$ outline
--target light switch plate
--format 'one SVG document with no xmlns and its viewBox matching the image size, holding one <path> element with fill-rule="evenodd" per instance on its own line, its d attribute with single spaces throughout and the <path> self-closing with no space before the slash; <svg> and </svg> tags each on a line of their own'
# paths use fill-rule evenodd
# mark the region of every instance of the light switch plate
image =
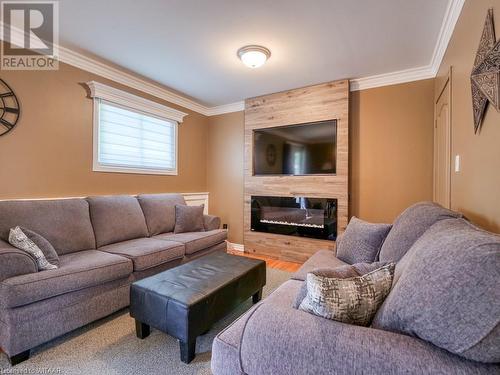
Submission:
<svg viewBox="0 0 500 375">
<path fill-rule="evenodd" d="M 455 171 L 456 173 L 460 172 L 460 155 L 456 154 L 458 155 L 455 155 Z"/>
</svg>

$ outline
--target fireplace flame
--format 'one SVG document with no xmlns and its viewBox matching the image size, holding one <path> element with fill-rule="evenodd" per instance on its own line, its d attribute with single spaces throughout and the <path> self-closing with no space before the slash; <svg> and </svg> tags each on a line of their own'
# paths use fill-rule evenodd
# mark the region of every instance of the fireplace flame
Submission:
<svg viewBox="0 0 500 375">
<path fill-rule="evenodd" d="M 261 223 L 272 224 L 276 224 L 292 226 L 309 227 L 314 228 L 318 228 L 323 229 L 324 227 L 325 226 L 316 224 L 300 223 L 296 223 L 284 221 L 278 221 L 263 219 L 260 220 Z"/>
</svg>

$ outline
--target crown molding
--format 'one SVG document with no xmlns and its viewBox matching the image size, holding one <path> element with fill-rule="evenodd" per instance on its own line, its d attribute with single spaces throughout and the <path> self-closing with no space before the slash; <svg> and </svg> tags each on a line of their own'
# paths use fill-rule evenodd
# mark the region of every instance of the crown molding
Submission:
<svg viewBox="0 0 500 375">
<path fill-rule="evenodd" d="M 174 121 L 181 123 L 187 114 L 183 112 L 158 103 L 130 93 L 95 81 L 90 81 L 85 83 L 90 88 L 90 97 L 95 98 L 102 99 L 109 102 L 114 103 L 143 112 L 154 115 L 160 118 Z"/>
<path fill-rule="evenodd" d="M 377 75 L 356 79 L 350 79 L 350 91 L 358 91 L 373 88 L 410 82 L 415 81 L 432 78 L 436 75 L 430 70 L 429 65 L 424 67 L 404 70 L 383 74 Z"/>
<path fill-rule="evenodd" d="M 151 95 L 171 103 L 178 105 L 182 107 L 202 114 L 207 115 L 209 108 L 193 100 L 175 93 L 159 85 L 147 81 L 127 72 L 96 60 L 64 47 L 59 47 L 59 60 L 65 63 L 89 72 Z"/>
<path fill-rule="evenodd" d="M 173 92 L 162 86 L 154 83 L 106 63 L 97 60 L 65 47 L 57 45 L 58 56 L 57 57 L 59 61 L 105 78 L 156 97 L 185 108 L 202 114 L 208 116 L 209 110 L 213 108 L 205 106 L 191 99 Z M 21 46 L 24 45 L 24 40 L 25 32 L 17 27 L 11 27 L 11 43 Z M 4 22 L 0 20 L 0 25 L 2 32 L 1 38 L 3 39 Z"/>
<path fill-rule="evenodd" d="M 161 85 L 156 84 L 120 69 L 59 45 L 59 60 L 65 63 L 124 85 L 201 114 L 207 116 L 211 116 L 245 110 L 243 101 L 217 106 L 209 107 L 174 92 Z M 464 4 L 466 0 L 450 0 L 447 8 L 430 63 L 425 66 L 383 74 L 354 79 L 350 79 L 350 91 L 356 91 L 432 78 L 436 76 Z M 23 30 L 15 30 L 13 42 L 22 45 L 24 34 Z M 0 23 L 3 31 L 3 22 Z"/>
<path fill-rule="evenodd" d="M 245 102 L 243 101 L 238 101 L 240 102 L 236 102 L 224 105 L 217 106 L 209 108 L 206 115 L 208 116 L 212 116 L 217 115 L 228 113 L 243 111 L 245 108 Z"/>
<path fill-rule="evenodd" d="M 350 90 L 355 91 L 391 85 L 404 83 L 426 79 L 434 78 L 437 74 L 457 22 L 464 4 L 466 0 L 450 0 L 448 4 L 431 60 L 429 64 L 425 66 L 417 68 L 413 68 L 394 72 L 350 80 Z"/>
<path fill-rule="evenodd" d="M 430 64 L 430 68 L 436 77 L 449 43 L 465 2 L 465 0 L 450 0 L 443 21 Z"/>
</svg>

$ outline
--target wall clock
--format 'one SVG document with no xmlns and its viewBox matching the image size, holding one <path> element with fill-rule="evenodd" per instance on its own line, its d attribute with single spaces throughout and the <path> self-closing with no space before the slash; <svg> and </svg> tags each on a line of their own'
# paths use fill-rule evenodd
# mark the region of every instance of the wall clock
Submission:
<svg viewBox="0 0 500 375">
<path fill-rule="evenodd" d="M 8 86 L 6 82 L 0 79 L 0 136 L 5 135 L 14 128 L 19 118 L 20 114 L 20 107 L 19 102 L 15 94 L 12 89 Z"/>
</svg>

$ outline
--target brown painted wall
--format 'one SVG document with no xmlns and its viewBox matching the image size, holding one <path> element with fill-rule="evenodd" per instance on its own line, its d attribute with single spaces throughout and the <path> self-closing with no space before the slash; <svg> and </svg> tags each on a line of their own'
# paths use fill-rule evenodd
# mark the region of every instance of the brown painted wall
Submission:
<svg viewBox="0 0 500 375">
<path fill-rule="evenodd" d="M 16 92 L 22 105 L 22 116 L 16 129 L 0 139 L 0 199 L 39 197 L 50 197 L 149 192 L 210 192 L 210 212 L 221 216 L 223 223 L 229 224 L 229 238 L 231 242 L 242 243 L 243 221 L 243 144 L 244 118 L 243 111 L 209 118 L 169 103 L 164 103 L 189 113 L 179 128 L 179 176 L 159 176 L 92 172 L 92 102 L 81 83 L 91 80 L 96 80 L 163 103 L 158 99 L 128 88 L 63 63 L 60 70 L 55 72 L 25 71 L 1 71 L 0 77 L 6 80 Z M 351 93 L 351 213 L 371 221 L 392 221 L 401 210 L 415 201 L 432 198 L 432 142 L 433 82 L 430 80 Z"/>
<path fill-rule="evenodd" d="M 207 184 L 210 195 L 210 213 L 220 216 L 223 223 L 229 224 L 229 241 L 237 243 L 243 243 L 243 196 L 244 190 L 243 185 L 244 147 L 244 112 L 238 112 L 209 117 L 208 149 L 207 158 Z"/>
<path fill-rule="evenodd" d="M 433 112 L 434 80 L 425 80 L 416 82 L 361 91 L 351 93 L 350 124 L 350 191 L 351 197 L 350 214 L 375 222 L 391 222 L 405 208 L 412 203 L 423 200 L 432 200 Z M 230 241 L 242 244 L 243 208 L 243 145 L 244 119 L 243 112 L 215 116 L 209 120 L 208 171 L 208 186 L 211 202 L 211 211 L 222 217 L 230 226 Z"/>
<path fill-rule="evenodd" d="M 0 76 L 10 85 L 17 95 L 21 104 L 22 115 L 16 128 L 8 134 L 0 138 L 0 199 L 13 198 L 77 196 L 96 194 L 111 194 L 149 192 L 202 192 L 207 190 L 206 166 L 207 128 L 209 118 L 120 85 L 79 69 L 60 63 L 60 71 L 1 71 Z M 92 172 L 92 100 L 87 97 L 86 89 L 80 84 L 90 80 L 96 80 L 170 106 L 189 113 L 179 127 L 179 176 L 161 176 Z"/>
<path fill-rule="evenodd" d="M 437 97 L 444 83 L 444 78 L 452 65 L 452 155 L 460 154 L 461 160 L 461 171 L 457 173 L 452 172 L 451 185 L 451 208 L 461 211 L 470 219 L 485 228 L 500 233 L 500 114 L 490 105 L 486 113 L 480 134 L 475 135 L 473 129 L 473 117 L 471 100 L 470 75 L 481 35 L 488 8 L 493 6 L 497 36 L 500 32 L 500 0 L 475 0 L 466 2 L 456 26 L 437 77 L 435 91 Z"/>
<path fill-rule="evenodd" d="M 350 139 L 351 143 L 350 152 L 350 214 L 374 222 L 392 222 L 401 211 L 413 203 L 424 200 L 432 200 L 433 158 L 433 108 L 434 84 L 433 79 L 354 92 L 351 96 Z"/>
</svg>

